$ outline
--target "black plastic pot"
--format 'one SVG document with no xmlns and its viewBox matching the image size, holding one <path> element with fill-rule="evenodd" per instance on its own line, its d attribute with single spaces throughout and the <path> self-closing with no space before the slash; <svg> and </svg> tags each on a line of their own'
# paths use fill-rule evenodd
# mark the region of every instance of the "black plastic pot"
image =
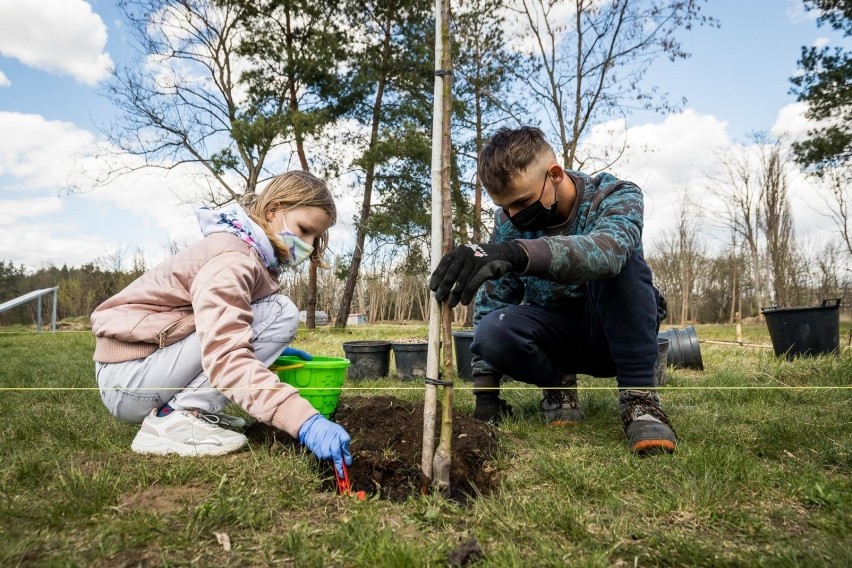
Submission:
<svg viewBox="0 0 852 568">
<path fill-rule="evenodd" d="M 470 348 L 473 339 L 474 331 L 460 330 L 452 332 L 454 347 L 457 373 L 460 378 L 467 380 L 472 380 L 472 359 L 473 355 Z"/>
<path fill-rule="evenodd" d="M 347 357 L 352 363 L 347 370 L 347 378 L 354 380 L 387 376 L 389 372 L 390 354 L 391 346 L 390 341 L 363 340 L 361 341 L 351 341 L 343 343 L 343 349 Z"/>
<path fill-rule="evenodd" d="M 770 307 L 760 309 L 765 318 L 776 356 L 785 356 L 789 359 L 799 356 L 815 356 L 825 354 L 839 355 L 839 307 L 842 299 L 822 300 L 822 306 L 784 308 Z"/>
<path fill-rule="evenodd" d="M 656 386 L 664 386 L 668 380 L 666 369 L 667 369 L 667 358 L 670 345 L 670 339 L 663 337 L 658 337 L 658 358 L 655 365 L 654 380 Z"/>
<path fill-rule="evenodd" d="M 416 343 L 401 343 L 391 342 L 391 346 L 394 353 L 395 362 L 397 374 L 401 380 L 411 380 L 425 378 L 426 374 L 428 343 L 425 341 Z"/>
<path fill-rule="evenodd" d="M 667 358 L 667 365 L 678 368 L 689 368 L 703 370 L 703 362 L 701 354 L 699 340 L 696 332 L 694 326 L 690 326 L 684 329 L 679 329 L 675 328 L 663 331 L 658 334 L 658 338 L 665 338 L 670 340 Z"/>
</svg>

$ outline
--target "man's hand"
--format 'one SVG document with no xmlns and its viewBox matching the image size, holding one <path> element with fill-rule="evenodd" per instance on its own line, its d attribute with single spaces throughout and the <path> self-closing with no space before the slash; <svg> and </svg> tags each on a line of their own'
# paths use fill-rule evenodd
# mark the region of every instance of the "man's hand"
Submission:
<svg viewBox="0 0 852 568">
<path fill-rule="evenodd" d="M 497 278 L 511 271 L 523 271 L 528 263 L 528 256 L 521 245 L 513 241 L 496 244 L 467 244 L 457 247 L 442 258 L 430 279 L 429 285 L 439 303 L 448 298 L 449 307 L 455 307 L 459 302 L 466 305 L 472 301 L 478 289 L 486 280 Z"/>
</svg>

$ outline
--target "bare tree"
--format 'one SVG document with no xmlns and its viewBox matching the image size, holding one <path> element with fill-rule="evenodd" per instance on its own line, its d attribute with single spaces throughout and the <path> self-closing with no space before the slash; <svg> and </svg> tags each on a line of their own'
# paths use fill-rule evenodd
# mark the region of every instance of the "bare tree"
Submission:
<svg viewBox="0 0 852 568">
<path fill-rule="evenodd" d="M 837 298 L 842 297 L 842 286 L 843 280 L 840 274 L 840 268 L 843 264 L 842 259 L 845 252 L 839 243 L 829 243 L 813 255 L 814 260 L 811 264 L 811 271 L 812 285 L 818 298 Z"/>
<path fill-rule="evenodd" d="M 852 194 L 849 181 L 852 177 L 852 164 L 826 166 L 817 177 L 822 181 L 821 196 L 828 208 L 830 218 L 834 221 L 837 228 L 850 261 L 852 261 L 852 211 L 850 207 L 852 203 Z"/>
<path fill-rule="evenodd" d="M 617 149 L 613 155 L 605 148 L 601 156 L 577 156 L 577 145 L 590 127 L 607 117 L 623 115 L 637 109 L 668 111 L 674 108 L 666 95 L 655 88 L 644 88 L 641 81 L 651 62 L 659 56 L 665 56 L 672 60 L 688 58 L 677 37 L 680 31 L 698 25 L 717 25 L 716 20 L 700 14 L 702 0 L 614 0 L 607 2 L 592 0 L 572 0 L 566 12 L 564 2 L 553 0 L 517 0 L 516 10 L 527 28 L 520 41 L 533 42 L 529 65 L 518 71 L 519 77 L 543 108 L 549 122 L 549 128 L 555 134 L 564 166 L 573 169 L 575 162 L 580 168 L 589 157 L 611 164 L 620 158 L 625 148 Z"/>
<path fill-rule="evenodd" d="M 288 92 L 275 92 L 267 100 L 251 99 L 240 84 L 240 75 L 246 66 L 237 53 L 242 32 L 240 22 L 246 10 L 233 2 L 223 1 L 215 4 L 210 0 L 122 0 L 120 5 L 129 29 L 136 41 L 137 58 L 129 66 L 117 67 L 105 93 L 120 112 L 119 118 L 106 134 L 121 151 L 141 157 L 145 167 L 174 168 L 187 164 L 200 165 L 212 179 L 205 200 L 216 206 L 240 198 L 244 192 L 253 191 L 263 175 L 265 163 L 273 150 L 283 142 L 284 121 L 276 119 L 287 109 Z"/>
<path fill-rule="evenodd" d="M 771 273 L 771 284 L 775 305 L 787 305 L 790 300 L 790 290 L 796 279 L 793 232 L 793 222 L 788 197 L 787 167 L 789 162 L 784 152 L 781 141 L 776 139 L 760 145 L 760 161 L 758 173 L 758 183 L 760 187 L 760 207 L 758 213 L 758 225 L 765 238 L 768 267 Z"/>
<path fill-rule="evenodd" d="M 738 146 L 717 155 L 718 170 L 709 175 L 711 182 L 711 191 L 720 198 L 723 208 L 719 216 L 720 221 L 729 229 L 735 242 L 741 240 L 749 254 L 754 290 L 753 304 L 749 313 L 756 313 L 763 304 L 763 289 L 761 275 L 762 264 L 758 218 L 761 191 L 758 177 L 750 156 L 743 147 Z"/>
<path fill-rule="evenodd" d="M 677 223 L 674 229 L 665 232 L 657 255 L 649 259 L 658 285 L 668 300 L 671 322 L 682 323 L 694 318 L 696 310 L 693 303 L 698 277 L 705 255 L 703 246 L 699 237 L 702 224 L 702 214 L 700 208 L 684 193 L 681 197 L 677 215 Z"/>
</svg>

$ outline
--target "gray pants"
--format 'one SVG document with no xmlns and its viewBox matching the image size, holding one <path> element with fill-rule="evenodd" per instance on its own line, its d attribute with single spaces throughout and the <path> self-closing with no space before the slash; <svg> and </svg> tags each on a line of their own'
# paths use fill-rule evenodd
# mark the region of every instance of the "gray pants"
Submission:
<svg viewBox="0 0 852 568">
<path fill-rule="evenodd" d="M 146 358 L 117 363 L 96 363 L 96 377 L 102 399 L 110 413 L 125 422 L 140 423 L 153 410 L 167 404 L 176 410 L 190 408 L 214 412 L 220 412 L 229 402 L 228 398 L 212 387 L 202 368 L 199 336 L 195 332 L 178 342 L 158 350 Z M 299 321 L 298 309 L 288 297 L 274 293 L 253 304 L 252 342 L 256 357 L 268 368 L 295 337 Z"/>
</svg>

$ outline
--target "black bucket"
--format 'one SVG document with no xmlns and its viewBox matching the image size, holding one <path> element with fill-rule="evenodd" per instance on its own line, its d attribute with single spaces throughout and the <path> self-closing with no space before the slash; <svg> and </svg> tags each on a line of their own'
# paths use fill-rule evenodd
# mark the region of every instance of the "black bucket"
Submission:
<svg viewBox="0 0 852 568">
<path fill-rule="evenodd" d="M 663 386 L 668 382 L 667 371 L 667 362 L 668 352 L 670 345 L 670 339 L 663 337 L 658 337 L 658 358 L 655 365 L 654 378 L 654 382 L 655 386 Z"/>
<path fill-rule="evenodd" d="M 391 345 L 389 341 L 364 340 L 344 342 L 343 347 L 346 357 L 351 363 L 347 370 L 347 377 L 354 380 L 370 378 L 384 377 L 389 374 L 390 354 Z"/>
<path fill-rule="evenodd" d="M 472 359 L 473 355 L 470 349 L 474 333 L 473 331 L 460 330 L 452 332 L 454 343 L 454 347 L 457 373 L 460 378 L 467 380 L 472 380 Z"/>
<path fill-rule="evenodd" d="M 393 350 L 397 374 L 401 380 L 411 380 L 425 378 L 426 372 L 428 348 L 428 343 L 425 341 L 414 343 L 403 343 L 391 342 L 391 346 Z"/>
<path fill-rule="evenodd" d="M 822 300 L 822 306 L 784 308 L 770 307 L 760 309 L 765 318 L 776 356 L 784 355 L 789 359 L 799 356 L 815 356 L 825 354 L 839 355 L 839 307 L 842 299 Z"/>
<path fill-rule="evenodd" d="M 699 340 L 693 325 L 681 330 L 675 328 L 663 331 L 658 334 L 658 338 L 665 338 L 670 340 L 667 358 L 667 365 L 678 368 L 688 368 L 702 370 L 704 369 Z"/>
</svg>

